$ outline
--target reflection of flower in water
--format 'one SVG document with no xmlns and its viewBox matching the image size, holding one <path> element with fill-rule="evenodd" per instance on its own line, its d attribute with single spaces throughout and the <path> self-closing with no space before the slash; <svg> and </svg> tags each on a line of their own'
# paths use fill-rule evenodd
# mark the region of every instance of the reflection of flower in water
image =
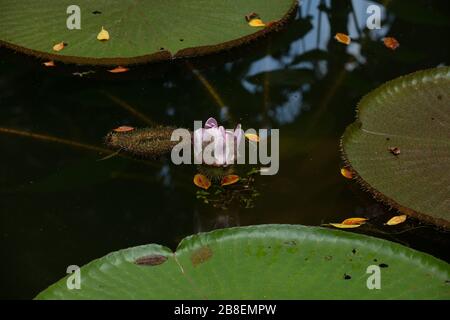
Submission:
<svg viewBox="0 0 450 320">
<path fill-rule="evenodd" d="M 253 169 L 244 176 L 231 175 L 223 177 L 221 181 L 217 183 L 211 183 L 207 177 L 197 173 L 196 177 L 202 176 L 200 181 L 208 180 L 208 188 L 204 188 L 204 184 L 198 184 L 194 178 L 194 183 L 199 187 L 205 190 L 198 190 L 196 194 L 196 198 L 204 202 L 204 203 L 223 210 L 227 210 L 232 206 L 236 206 L 246 208 L 254 208 L 254 199 L 260 195 L 254 187 L 255 177 L 259 170 L 257 169 Z"/>
<path fill-rule="evenodd" d="M 240 123 L 238 124 L 235 130 L 226 129 L 222 126 L 218 126 L 217 121 L 213 118 L 209 118 L 205 123 L 204 128 L 200 128 L 194 131 L 194 155 L 196 163 L 201 163 L 216 166 L 226 166 L 234 162 L 238 154 L 237 152 L 239 144 L 243 142 L 243 134 Z M 212 159 L 208 159 L 204 156 L 203 149 L 212 143 L 213 150 L 211 151 Z"/>
<path fill-rule="evenodd" d="M 205 123 L 204 128 L 200 128 L 194 131 L 194 155 L 196 163 L 202 163 L 198 167 L 198 172 L 194 177 L 193 181 L 196 186 L 202 189 L 197 191 L 196 197 L 205 203 L 211 205 L 215 208 L 226 210 L 232 206 L 251 208 L 255 205 L 253 199 L 260 194 L 253 187 L 254 181 L 254 177 L 260 170 L 254 169 L 243 175 L 237 175 L 237 166 L 233 165 L 239 155 L 239 145 L 245 142 L 245 137 L 240 124 L 238 124 L 235 130 L 230 130 L 218 125 L 217 121 L 213 118 L 209 118 Z"/>
</svg>

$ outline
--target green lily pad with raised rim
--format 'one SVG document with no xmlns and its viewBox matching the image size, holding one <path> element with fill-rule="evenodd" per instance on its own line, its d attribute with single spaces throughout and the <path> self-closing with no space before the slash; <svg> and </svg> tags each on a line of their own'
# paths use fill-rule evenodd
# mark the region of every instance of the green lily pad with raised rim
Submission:
<svg viewBox="0 0 450 320">
<path fill-rule="evenodd" d="M 149 0 L 144 1 L 128 0 L 79 0 L 75 2 L 67 0 L 42 0 L 38 1 L 28 0 L 0 1 L 0 43 L 16 50 L 43 58 L 73 63 L 103 65 L 121 65 L 203 55 L 229 49 L 251 41 L 281 27 L 297 12 L 297 0 Z M 68 7 L 75 4 L 80 8 L 81 29 L 68 30 L 66 21 L 74 11 L 68 11 Z M 274 22 L 264 28 L 254 28 L 249 26 L 244 16 L 256 12 L 266 22 Z M 103 26 L 111 35 L 109 41 L 98 41 L 97 36 Z M 68 45 L 59 52 L 53 51 L 53 45 L 63 42 Z"/>
<path fill-rule="evenodd" d="M 184 238 L 175 253 L 168 248 L 153 244 L 122 250 L 93 261 L 80 269 L 81 279 L 81 289 L 67 289 L 67 278 L 62 279 L 39 294 L 36 299 L 450 299 L 450 265 L 431 256 L 388 241 L 358 234 L 324 228 L 287 225 L 261 225 L 218 230 Z M 373 270 L 367 273 L 369 266 L 380 271 L 380 289 L 368 289 L 367 282 L 372 283 Z"/>
<path fill-rule="evenodd" d="M 344 159 L 353 172 L 357 180 L 378 199 L 408 215 L 448 228 L 450 227 L 450 67 L 439 67 L 410 74 L 386 83 L 363 98 L 359 104 L 357 120 L 346 129 L 341 142 Z"/>
</svg>

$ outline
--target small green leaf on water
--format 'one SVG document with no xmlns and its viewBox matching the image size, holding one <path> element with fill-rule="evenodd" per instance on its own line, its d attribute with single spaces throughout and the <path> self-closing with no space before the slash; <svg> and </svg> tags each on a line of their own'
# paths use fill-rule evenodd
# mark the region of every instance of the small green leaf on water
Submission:
<svg viewBox="0 0 450 320">
<path fill-rule="evenodd" d="M 260 169 L 258 168 L 252 168 L 248 173 L 247 171 L 247 176 L 248 176 L 260 173 Z"/>
</svg>

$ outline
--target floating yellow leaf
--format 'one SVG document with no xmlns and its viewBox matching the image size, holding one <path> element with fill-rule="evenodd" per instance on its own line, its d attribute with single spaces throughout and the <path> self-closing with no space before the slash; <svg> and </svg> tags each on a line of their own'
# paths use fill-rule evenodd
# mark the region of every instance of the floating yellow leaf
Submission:
<svg viewBox="0 0 450 320">
<path fill-rule="evenodd" d="M 390 219 L 389 221 L 384 224 L 388 225 L 396 225 L 402 223 L 407 220 L 407 215 L 398 215 L 400 216 L 395 216 Z"/>
<path fill-rule="evenodd" d="M 347 35 L 343 33 L 338 33 L 335 35 L 335 39 L 339 42 L 348 45 L 351 43 L 351 38 Z"/>
<path fill-rule="evenodd" d="M 211 185 L 211 181 L 205 176 L 201 174 L 196 174 L 194 177 L 193 181 L 195 185 L 203 189 L 207 190 Z"/>
<path fill-rule="evenodd" d="M 107 71 L 109 72 L 112 73 L 121 73 L 129 71 L 129 69 L 125 67 L 119 66 L 113 69 Z"/>
<path fill-rule="evenodd" d="M 106 41 L 110 39 L 110 36 L 108 31 L 102 26 L 102 28 L 100 32 L 98 33 L 97 38 L 100 41 Z"/>
<path fill-rule="evenodd" d="M 345 168 L 341 168 L 340 173 L 341 171 L 341 175 L 348 179 L 352 179 L 353 177 L 353 176 L 352 172 L 348 169 L 344 167 Z"/>
<path fill-rule="evenodd" d="M 333 226 L 333 227 L 345 229 L 348 228 L 356 228 L 361 226 L 361 224 L 350 224 L 334 223 L 330 223 L 329 225 Z"/>
<path fill-rule="evenodd" d="M 266 25 L 262 20 L 258 18 L 253 18 L 255 19 L 251 19 L 248 23 L 251 27 L 265 27 Z"/>
<path fill-rule="evenodd" d="M 354 217 L 356 218 L 348 218 L 341 222 L 343 223 L 340 224 L 349 225 L 360 225 L 365 223 L 368 219 L 366 218 Z"/>
<path fill-rule="evenodd" d="M 393 50 L 397 49 L 400 45 L 398 41 L 393 37 L 385 37 L 384 39 L 383 37 L 383 42 L 386 47 L 392 50 Z"/>
<path fill-rule="evenodd" d="M 58 43 L 53 46 L 53 50 L 58 52 L 62 50 L 63 50 L 66 45 L 64 42 L 59 42 L 61 43 Z"/>
<path fill-rule="evenodd" d="M 257 134 L 247 133 L 246 132 L 245 137 L 249 140 L 255 142 L 259 142 L 260 140 L 259 136 Z"/>
<path fill-rule="evenodd" d="M 112 130 L 115 132 L 126 132 L 133 131 L 134 129 L 133 127 L 127 126 L 121 126 Z"/>
<path fill-rule="evenodd" d="M 43 65 L 47 67 L 54 67 L 56 66 L 54 62 L 55 61 L 46 61 L 48 62 L 44 62 Z"/>
<path fill-rule="evenodd" d="M 224 186 L 233 184 L 239 181 L 240 177 L 237 175 L 228 175 L 224 177 L 223 177 L 221 181 L 221 186 Z"/>
</svg>

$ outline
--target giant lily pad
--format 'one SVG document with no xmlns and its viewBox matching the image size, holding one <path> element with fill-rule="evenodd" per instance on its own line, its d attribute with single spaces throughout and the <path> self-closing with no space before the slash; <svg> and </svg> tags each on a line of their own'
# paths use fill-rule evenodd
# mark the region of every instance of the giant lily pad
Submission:
<svg viewBox="0 0 450 320">
<path fill-rule="evenodd" d="M 407 214 L 446 227 L 450 227 L 450 68 L 444 67 L 415 73 L 390 81 L 367 95 L 359 104 L 357 121 L 348 127 L 342 139 L 342 148 L 344 157 L 356 175 L 359 182 L 379 199 Z"/>
<path fill-rule="evenodd" d="M 52 0 L 18 0 L 0 2 L 0 43 L 18 50 L 44 58 L 75 63 L 94 64 L 126 64 L 202 55 L 231 48 L 250 41 L 279 28 L 291 17 L 295 16 L 298 0 L 164 0 L 148 0 L 144 1 L 126 0 L 79 0 L 75 2 L 81 13 L 81 29 L 68 30 L 66 21 L 74 11 L 67 12 L 73 1 L 65 0 L 56 1 Z M 271 22 L 266 28 L 254 28 L 249 26 L 244 16 L 256 12 L 266 22 Z M 109 33 L 110 37 L 108 41 L 98 41 L 97 36 L 103 26 Z M 63 41 L 68 45 L 62 50 L 56 53 L 52 46 Z"/>
<path fill-rule="evenodd" d="M 450 299 L 450 268 L 448 264 L 433 257 L 391 242 L 366 236 L 318 227 L 283 225 L 263 225 L 247 227 L 226 229 L 185 237 L 174 254 L 169 248 L 151 244 L 118 251 L 90 263 L 81 268 L 81 289 L 68 290 L 66 277 L 38 295 L 37 299 L 284 299 L 332 299 L 336 298 L 369 299 Z M 379 267 L 381 289 L 367 289 L 367 279 L 374 274 L 367 272 L 368 266 Z"/>
</svg>

